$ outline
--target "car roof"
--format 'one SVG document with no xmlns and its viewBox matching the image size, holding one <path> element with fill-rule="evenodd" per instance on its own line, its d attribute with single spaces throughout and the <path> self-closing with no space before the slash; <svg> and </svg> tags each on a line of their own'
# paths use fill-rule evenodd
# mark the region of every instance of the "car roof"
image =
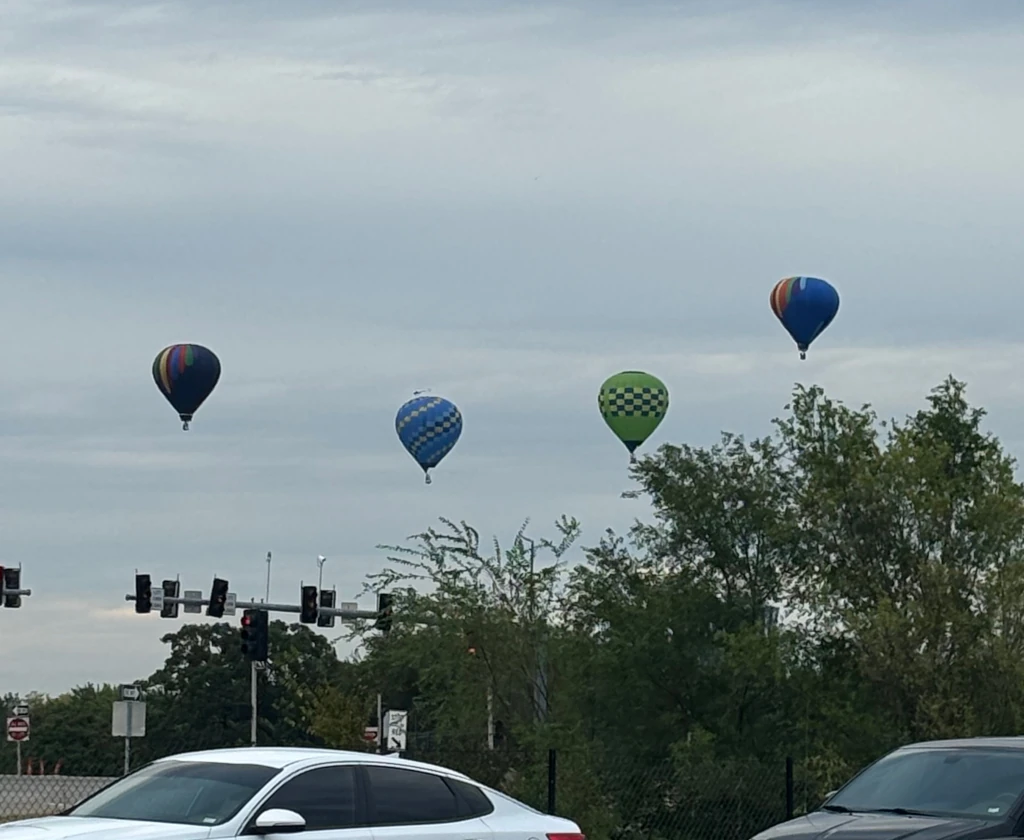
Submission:
<svg viewBox="0 0 1024 840">
<path fill-rule="evenodd" d="M 195 761 L 242 764 L 257 764 L 280 769 L 299 763 L 307 763 L 348 761 L 385 766 L 400 766 L 405 768 L 420 769 L 468 780 L 466 775 L 441 766 L 407 759 L 392 755 L 380 755 L 368 752 L 311 748 L 283 747 L 257 747 L 224 748 L 183 753 L 158 759 L 155 763 L 175 761 Z"/>
<path fill-rule="evenodd" d="M 998 736 L 994 737 L 979 737 L 926 741 L 905 745 L 895 751 L 926 749 L 968 749 L 972 748 L 985 749 L 1001 749 L 1024 750 L 1024 736 Z"/>
</svg>

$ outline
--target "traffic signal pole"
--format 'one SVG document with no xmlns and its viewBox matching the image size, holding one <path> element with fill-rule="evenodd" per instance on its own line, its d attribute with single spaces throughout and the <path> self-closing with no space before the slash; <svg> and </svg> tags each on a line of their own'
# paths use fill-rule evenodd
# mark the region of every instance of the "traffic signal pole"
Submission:
<svg viewBox="0 0 1024 840">
<path fill-rule="evenodd" d="M 179 580 L 165 580 L 155 592 L 150 575 L 136 572 L 136 593 L 124 595 L 127 602 L 136 602 L 135 612 L 144 614 L 158 608 L 161 618 L 177 618 L 180 606 L 197 613 L 205 606 L 207 615 L 219 619 L 226 615 L 235 615 L 238 609 L 242 609 L 242 652 L 250 661 L 250 744 L 257 747 L 258 701 L 258 672 L 269 664 L 268 650 L 269 616 L 271 612 L 299 614 L 301 623 L 327 627 L 334 627 L 334 620 L 371 619 L 382 633 L 387 634 L 391 628 L 393 613 L 393 593 L 378 593 L 377 610 L 344 609 L 357 605 L 351 604 L 335 607 L 336 591 L 322 589 L 322 569 L 325 558 L 318 558 L 320 576 L 317 586 L 302 585 L 300 604 L 269 603 L 270 600 L 241 602 L 230 592 L 228 580 L 214 577 L 210 598 L 201 597 L 200 592 L 187 592 L 182 597 Z M 381 717 L 381 697 L 378 693 L 378 750 L 383 751 L 383 721 Z M 268 552 L 268 596 L 269 592 L 269 572 L 271 556 Z"/>
<path fill-rule="evenodd" d="M 250 695 L 251 709 L 250 740 L 252 748 L 257 746 L 257 730 L 258 710 L 257 671 L 256 660 L 250 661 L 251 679 Z"/>
<path fill-rule="evenodd" d="M 248 602 L 236 601 L 236 609 L 250 609 L 263 610 L 269 612 L 277 612 L 302 614 L 302 606 L 293 604 L 274 604 L 253 600 Z M 345 610 L 338 608 L 318 607 L 318 613 L 326 617 L 334 616 L 343 619 L 376 619 L 380 616 L 376 610 Z M 194 599 L 182 597 L 164 597 L 164 603 L 188 606 L 206 606 L 210 605 L 210 600 L 204 598 Z M 125 601 L 132 602 L 136 600 L 136 594 L 125 594 Z"/>
</svg>

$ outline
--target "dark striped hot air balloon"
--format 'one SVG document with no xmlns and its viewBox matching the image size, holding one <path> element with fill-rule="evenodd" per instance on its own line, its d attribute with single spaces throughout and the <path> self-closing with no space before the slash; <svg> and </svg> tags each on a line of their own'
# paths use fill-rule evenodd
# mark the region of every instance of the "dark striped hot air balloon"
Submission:
<svg viewBox="0 0 1024 840">
<path fill-rule="evenodd" d="M 158 353 L 153 363 L 152 373 L 157 386 L 180 417 L 184 430 L 188 430 L 194 414 L 205 401 L 219 381 L 221 370 L 219 358 L 208 348 L 195 344 L 173 344 Z"/>
</svg>

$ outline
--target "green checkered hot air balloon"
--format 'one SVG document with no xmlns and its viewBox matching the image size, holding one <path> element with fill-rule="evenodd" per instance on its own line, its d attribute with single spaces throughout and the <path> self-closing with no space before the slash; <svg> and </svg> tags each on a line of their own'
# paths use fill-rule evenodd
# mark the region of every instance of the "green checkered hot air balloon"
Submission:
<svg viewBox="0 0 1024 840">
<path fill-rule="evenodd" d="M 629 450 L 631 462 L 635 462 L 635 451 L 658 427 L 667 413 L 669 398 L 667 387 L 659 378 L 641 371 L 623 371 L 608 378 L 601 387 L 598 398 L 599 408 L 606 423 Z"/>
</svg>

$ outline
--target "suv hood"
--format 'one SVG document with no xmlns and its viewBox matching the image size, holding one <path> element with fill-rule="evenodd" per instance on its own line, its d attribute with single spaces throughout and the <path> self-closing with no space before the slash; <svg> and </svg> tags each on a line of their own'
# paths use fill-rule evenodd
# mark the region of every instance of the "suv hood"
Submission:
<svg viewBox="0 0 1024 840">
<path fill-rule="evenodd" d="M 0 824 L 0 840 L 66 840 L 90 837 L 96 840 L 163 840 L 168 837 L 177 840 L 202 840 L 210 835 L 211 828 L 199 826 L 88 817 L 66 817 L 54 816 Z"/>
<path fill-rule="evenodd" d="M 753 840 L 949 840 L 976 837 L 989 836 L 994 824 L 988 821 L 954 818 L 886 815 L 874 814 L 834 814 L 826 812 L 815 813 L 784 823 L 757 835 Z"/>
</svg>

